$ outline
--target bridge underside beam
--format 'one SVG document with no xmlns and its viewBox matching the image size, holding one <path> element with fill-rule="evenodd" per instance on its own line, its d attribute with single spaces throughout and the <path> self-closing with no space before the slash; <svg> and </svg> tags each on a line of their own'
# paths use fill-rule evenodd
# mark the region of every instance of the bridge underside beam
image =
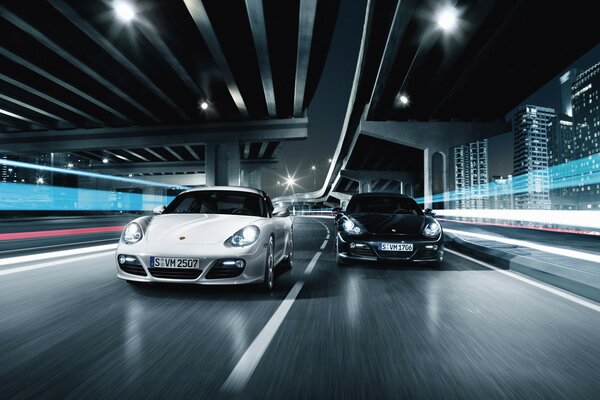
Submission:
<svg viewBox="0 0 600 400">
<path fill-rule="evenodd" d="M 484 139 L 511 131 L 510 123 L 506 122 L 423 122 L 401 121 L 362 121 L 360 128 L 360 133 L 381 139 L 420 149 L 437 149 L 445 151 L 450 148 L 475 141 Z"/>
<path fill-rule="evenodd" d="M 307 130 L 308 122 L 306 118 L 294 118 L 283 120 L 272 120 L 230 123 L 192 124 L 169 126 L 83 129 L 47 131 L 23 132 L 16 134 L 0 133 L 0 151 L 11 153 L 64 152 L 87 150 L 101 150 L 114 147 L 116 143 L 125 148 L 131 148 L 182 145 L 229 142 L 249 142 L 299 140 L 305 140 L 308 136 Z"/>
<path fill-rule="evenodd" d="M 206 163 L 203 161 L 167 161 L 165 162 L 137 162 L 113 164 L 98 166 L 93 169 L 93 172 L 111 175 L 138 174 L 153 173 L 179 173 L 206 172 Z M 275 168 L 278 161 L 277 159 L 261 160 L 250 159 L 248 160 L 240 160 L 241 168 L 244 169 L 257 170 L 267 168 Z"/>
</svg>

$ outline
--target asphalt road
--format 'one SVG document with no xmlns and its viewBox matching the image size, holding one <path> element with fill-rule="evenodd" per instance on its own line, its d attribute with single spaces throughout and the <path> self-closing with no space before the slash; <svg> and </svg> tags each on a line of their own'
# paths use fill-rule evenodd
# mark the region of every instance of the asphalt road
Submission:
<svg viewBox="0 0 600 400">
<path fill-rule="evenodd" d="M 420 399 L 598 399 L 600 388 L 600 312 L 482 266 L 454 254 L 448 254 L 440 271 L 418 266 L 378 265 L 335 266 L 332 236 L 310 273 L 304 273 L 325 239 L 327 229 L 313 218 L 296 218 L 294 269 L 280 272 L 272 295 L 251 287 L 210 287 L 171 285 L 133 286 L 116 279 L 112 255 L 103 253 L 84 260 L 2 275 L 2 271 L 20 266 L 0 266 L 0 398 L 13 399 L 137 399 L 243 398 L 260 399 L 329 398 Z M 265 353 L 255 353 L 256 368 L 241 368 L 249 379 L 234 392 L 224 384 L 259 341 Z M 280 325 L 272 324 L 287 306 Z M 265 342 L 264 332 L 272 328 L 272 336 Z M 290 294 L 300 287 L 297 298 Z"/>
</svg>

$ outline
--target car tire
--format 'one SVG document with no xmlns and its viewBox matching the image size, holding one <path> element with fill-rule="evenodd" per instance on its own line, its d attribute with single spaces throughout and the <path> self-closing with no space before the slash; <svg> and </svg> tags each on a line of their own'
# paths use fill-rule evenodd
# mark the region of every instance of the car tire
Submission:
<svg viewBox="0 0 600 400">
<path fill-rule="evenodd" d="M 269 240 L 267 251 L 265 266 L 264 278 L 262 286 L 265 291 L 270 292 L 273 290 L 275 281 L 274 271 L 275 267 L 274 262 L 274 246 L 273 239 L 272 236 Z"/>
</svg>

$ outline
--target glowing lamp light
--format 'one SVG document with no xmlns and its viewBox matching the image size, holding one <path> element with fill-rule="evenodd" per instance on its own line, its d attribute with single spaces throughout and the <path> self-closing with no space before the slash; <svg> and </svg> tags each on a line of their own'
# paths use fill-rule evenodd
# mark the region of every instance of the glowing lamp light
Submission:
<svg viewBox="0 0 600 400">
<path fill-rule="evenodd" d="M 117 17 L 121 20 L 125 22 L 129 22 L 135 18 L 135 10 L 132 4 L 126 1 L 117 1 L 113 4 L 113 8 Z"/>
<path fill-rule="evenodd" d="M 291 177 L 289 177 L 285 179 L 285 183 L 288 187 L 293 186 L 297 183 L 296 182 L 295 178 Z"/>
<path fill-rule="evenodd" d="M 400 95 L 399 98 L 401 104 L 404 105 L 408 105 L 409 101 L 408 97 L 405 95 Z"/>
<path fill-rule="evenodd" d="M 207 102 L 203 102 L 200 104 L 200 108 L 203 110 L 207 110 L 208 108 L 208 104 Z"/>
<path fill-rule="evenodd" d="M 69 168 L 73 168 L 74 165 L 72 163 L 68 163 L 67 166 Z"/>
<path fill-rule="evenodd" d="M 103 158 L 102 161 L 102 163 L 106 164 L 110 161 L 106 158 Z"/>
<path fill-rule="evenodd" d="M 43 177 L 39 177 L 36 179 L 36 183 L 39 184 L 44 184 L 45 182 L 44 178 Z"/>
<path fill-rule="evenodd" d="M 311 170 L 314 170 L 312 171 L 316 170 L 316 166 L 314 165 L 312 165 L 311 168 Z"/>
<path fill-rule="evenodd" d="M 437 24 L 443 31 L 447 32 L 451 32 L 456 28 L 458 21 L 458 10 L 451 6 L 446 6 L 438 12 L 436 19 Z"/>
</svg>

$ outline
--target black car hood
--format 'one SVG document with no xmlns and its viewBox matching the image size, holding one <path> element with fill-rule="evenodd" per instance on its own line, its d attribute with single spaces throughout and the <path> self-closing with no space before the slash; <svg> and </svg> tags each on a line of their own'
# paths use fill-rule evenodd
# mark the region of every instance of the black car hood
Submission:
<svg viewBox="0 0 600 400">
<path fill-rule="evenodd" d="M 358 213 L 349 215 L 349 216 L 361 224 L 365 228 L 368 233 L 374 234 L 397 235 L 417 235 L 421 233 L 422 229 L 429 219 L 429 217 L 409 214 L 376 214 Z"/>
</svg>

